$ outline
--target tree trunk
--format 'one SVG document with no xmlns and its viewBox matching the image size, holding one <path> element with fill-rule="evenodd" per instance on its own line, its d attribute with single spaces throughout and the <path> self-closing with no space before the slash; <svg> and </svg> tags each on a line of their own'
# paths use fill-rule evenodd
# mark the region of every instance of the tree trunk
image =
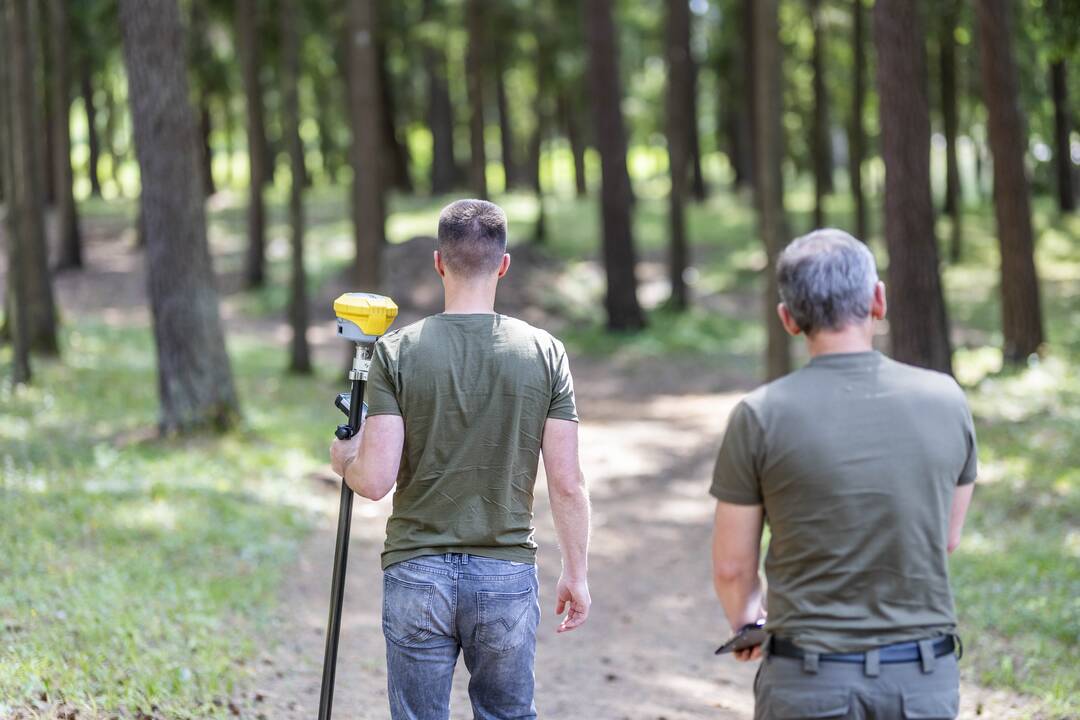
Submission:
<svg viewBox="0 0 1080 720">
<path fill-rule="evenodd" d="M 381 100 L 380 105 L 383 115 L 380 127 L 383 134 L 383 154 L 382 159 L 385 165 L 383 170 L 384 174 L 383 188 L 396 188 L 407 194 L 412 194 L 413 188 L 409 168 L 410 163 L 408 147 L 397 132 L 397 113 L 392 79 L 389 74 L 385 48 L 382 42 L 377 40 L 376 44 Z"/>
<path fill-rule="evenodd" d="M 547 235 L 547 226 L 544 202 L 544 195 L 541 177 L 541 164 L 543 139 L 549 122 L 549 114 L 547 98 L 549 81 L 550 51 L 547 42 L 542 39 L 545 35 L 546 27 L 540 27 L 537 31 L 537 51 L 535 59 L 535 70 L 536 94 L 534 103 L 536 123 L 529 145 L 529 180 L 537 199 L 537 218 L 534 226 L 533 241 L 537 245 L 545 242 Z"/>
<path fill-rule="evenodd" d="M 587 181 L 585 167 L 585 144 L 581 133 L 579 106 L 575 99 L 570 97 L 569 91 L 565 88 L 561 88 L 558 97 L 559 111 L 570 147 L 573 160 L 576 196 L 580 198 L 587 196 Z"/>
<path fill-rule="evenodd" d="M 602 175 L 601 198 L 603 229 L 603 257 L 607 280 L 605 302 L 609 329 L 620 331 L 636 330 L 645 326 L 645 320 L 637 299 L 636 258 L 632 235 L 631 212 L 631 192 L 626 164 L 627 143 L 621 108 L 621 86 L 618 64 L 618 52 L 611 0 L 586 0 L 584 4 L 585 33 L 588 51 L 588 77 L 597 148 L 600 154 Z"/>
<path fill-rule="evenodd" d="M 427 43 L 423 49 L 423 58 L 428 87 L 427 121 L 432 137 L 431 193 L 436 194 L 443 194 L 453 189 L 457 179 L 457 168 L 454 146 L 454 115 L 446 78 L 446 57 L 444 49 L 434 43 Z M 424 7 L 424 19 L 431 19 L 433 13 L 432 0 L 425 0 Z"/>
<path fill-rule="evenodd" d="M 944 0 L 940 24 L 939 61 L 940 65 L 942 114 L 943 128 L 946 145 L 946 183 L 943 210 L 951 218 L 952 232 L 950 247 L 950 258 L 953 263 L 959 262 L 962 252 L 960 181 L 957 152 L 958 122 L 956 76 L 956 50 L 955 31 L 959 10 L 959 0 Z"/>
<path fill-rule="evenodd" d="M 849 173 L 855 211 L 855 224 L 857 237 L 864 242 L 868 241 L 869 232 L 866 201 L 862 177 L 862 167 L 866 150 L 866 135 L 864 123 L 866 58 L 864 32 L 865 11 L 862 0 L 852 0 L 853 28 L 853 87 L 851 119 L 849 133 Z"/>
<path fill-rule="evenodd" d="M 1073 181 L 1073 174 L 1070 145 L 1071 121 L 1069 110 L 1065 63 L 1059 58 L 1051 64 L 1051 92 L 1054 103 L 1055 148 L 1054 152 L 1057 175 L 1058 204 L 1061 212 L 1073 212 L 1076 208 L 1076 199 Z"/>
<path fill-rule="evenodd" d="M 4 148 L 0 169 L 5 189 L 8 280 L 4 303 L 5 329 L 13 345 L 12 378 L 15 385 L 29 383 L 32 379 L 29 330 L 31 301 L 27 279 L 21 268 L 26 267 L 28 251 L 27 230 L 33 233 L 35 224 L 40 228 L 42 212 L 40 196 L 31 182 L 16 182 L 16 177 L 32 180 L 34 160 L 27 134 L 34 127 L 27 96 L 32 83 L 32 57 L 27 48 L 27 0 L 3 0 L 0 4 L 0 114 L 0 145 Z"/>
<path fill-rule="evenodd" d="M 483 70 L 485 63 L 484 54 L 485 42 L 484 24 L 486 13 L 481 0 L 468 0 L 466 6 L 468 41 L 466 56 L 466 73 L 468 101 L 470 108 L 470 146 L 471 150 L 470 173 L 470 185 L 480 199 L 486 199 L 488 195 L 486 176 L 486 153 L 484 143 Z"/>
<path fill-rule="evenodd" d="M 218 312 L 218 299 L 207 240 L 203 197 L 199 170 L 196 120 L 190 104 L 182 23 L 176 0 L 120 0 L 120 20 L 136 154 L 139 162 L 142 190 L 140 203 L 145 231 L 150 300 L 157 351 L 162 433 L 169 434 L 209 427 L 223 429 L 233 424 L 238 415 L 238 405 Z"/>
<path fill-rule="evenodd" d="M 667 0 L 666 49 L 668 69 L 666 126 L 671 188 L 669 195 L 669 276 L 671 287 L 671 306 L 677 310 L 684 310 L 689 305 L 689 294 L 685 278 L 689 263 L 689 250 L 686 235 L 684 207 L 687 187 L 690 135 L 687 131 L 693 121 L 688 112 L 692 107 L 693 78 L 692 59 L 690 55 L 690 12 L 687 0 Z"/>
<path fill-rule="evenodd" d="M 382 250 L 385 243 L 383 181 L 380 163 L 383 112 L 381 106 L 379 60 L 375 40 L 377 36 L 377 0 L 348 0 L 347 21 L 349 42 L 347 48 L 349 106 L 352 135 L 350 159 L 353 169 L 352 208 L 356 254 L 354 274 L 361 290 L 377 291 L 381 281 L 380 267 Z"/>
<path fill-rule="evenodd" d="M 84 62 L 80 74 L 80 84 L 86 118 L 89 158 L 87 167 L 92 196 L 101 197 L 101 186 L 98 165 L 100 154 L 100 147 L 96 121 L 96 110 L 92 77 L 92 68 L 90 62 Z"/>
<path fill-rule="evenodd" d="M 43 125 L 46 131 L 38 135 L 36 139 L 41 155 L 41 167 L 45 169 L 41 174 L 44 203 L 50 207 L 56 205 L 56 195 L 55 180 L 52 169 L 56 167 L 54 140 L 54 133 L 50 130 L 55 127 L 54 119 L 55 115 L 51 89 L 53 73 L 52 62 L 53 50 L 56 40 L 51 37 L 47 19 L 41 16 L 46 10 L 44 2 L 32 2 L 29 7 L 31 26 L 33 30 L 31 42 L 36 65 L 41 71 L 35 79 L 35 101 L 41 104 Z"/>
<path fill-rule="evenodd" d="M 700 134 L 698 124 L 698 66 L 693 56 L 688 37 L 687 42 L 687 50 L 690 66 L 690 89 L 687 110 L 688 117 L 687 127 L 689 146 L 689 159 L 691 176 L 690 193 L 695 201 L 701 202 L 707 199 L 707 188 L 703 173 L 700 140 Z"/>
<path fill-rule="evenodd" d="M 926 78 L 925 40 L 917 6 L 909 0 L 877 0 L 874 9 L 874 37 L 878 53 L 877 73 L 882 152 L 886 170 L 885 187 L 885 237 L 889 255 L 888 276 L 894 301 L 890 308 L 890 327 L 893 355 L 898 361 L 951 373 L 951 354 L 945 305 L 940 280 L 937 244 L 934 234 L 934 212 L 930 186 L 930 128 Z"/>
<path fill-rule="evenodd" d="M 300 20 L 296 5 L 297 0 L 279 0 L 282 61 L 282 132 L 290 163 L 289 215 L 291 230 L 291 276 L 288 314 L 292 335 L 290 345 L 290 361 L 289 368 L 290 372 L 307 374 L 311 372 L 310 352 L 306 336 L 308 321 L 306 276 L 304 266 L 304 228 L 303 195 L 306 172 L 303 146 L 299 132 L 300 113 L 298 91 L 300 68 Z"/>
<path fill-rule="evenodd" d="M 237 0 L 236 34 L 246 108 L 246 128 L 249 169 L 248 240 L 245 267 L 245 281 L 248 288 L 262 287 L 265 282 L 265 212 L 263 190 L 267 176 L 266 137 L 262 91 L 259 77 L 260 61 L 259 34 L 257 26 L 257 0 Z"/>
<path fill-rule="evenodd" d="M 123 196 L 123 186 L 121 180 L 121 164 L 124 159 L 116 141 L 121 123 L 122 110 L 116 99 L 114 91 L 107 82 L 104 86 L 104 95 L 106 108 L 106 122 L 101 135 L 103 139 L 102 152 L 110 157 L 110 176 L 118 194 Z"/>
<path fill-rule="evenodd" d="M 494 52 L 495 60 L 494 70 L 496 85 L 496 102 L 499 119 L 501 152 L 505 179 L 505 188 L 509 189 L 519 184 L 518 169 L 515 161 L 513 129 L 513 125 L 507 99 L 505 78 L 504 51 L 501 44 L 496 44 Z"/>
<path fill-rule="evenodd" d="M 832 160 L 829 118 L 829 102 L 825 81 L 824 40 L 825 36 L 821 11 L 821 0 L 809 0 L 809 7 L 813 29 L 812 67 L 813 75 L 812 83 L 814 100 L 812 131 L 812 150 L 814 174 L 814 192 L 815 200 L 813 216 L 814 227 L 819 228 L 825 226 L 825 197 L 832 192 Z"/>
<path fill-rule="evenodd" d="M 787 241 L 788 233 L 784 207 L 781 163 L 783 139 L 781 121 L 782 110 L 781 65 L 778 19 L 778 0 L 759 0 L 754 6 L 752 18 L 753 69 L 753 117 L 757 119 L 754 131 L 754 185 L 759 227 L 767 257 L 764 303 L 765 322 L 768 329 L 768 343 L 766 353 L 767 378 L 772 380 L 791 372 L 791 362 L 788 336 L 776 314 L 779 293 L 775 270 L 777 257 Z"/>
<path fill-rule="evenodd" d="M 724 51 L 719 54 L 718 77 L 722 78 L 726 92 L 718 93 L 717 118 L 723 118 L 724 137 L 719 140 L 718 147 L 726 147 L 728 159 L 734 174 L 733 182 L 736 189 L 753 187 L 753 83 L 747 80 L 754 78 L 753 37 L 752 19 L 753 15 L 753 0 L 738 0 L 734 3 L 731 23 L 732 29 L 726 30 L 728 38 Z"/>
<path fill-rule="evenodd" d="M 213 174 L 213 151 L 211 143 L 212 119 L 210 108 L 210 97 L 205 93 L 200 93 L 199 119 L 200 153 L 201 163 L 201 173 L 204 192 L 207 197 L 212 196 L 216 191 L 216 186 Z"/>
<path fill-rule="evenodd" d="M 76 206 L 73 191 L 73 175 L 71 161 L 70 116 L 71 99 L 68 54 L 70 34 L 66 0 L 49 0 L 48 7 L 52 66 L 50 89 L 54 114 L 52 132 L 55 151 L 53 172 L 57 203 L 58 252 L 57 269 L 77 268 L 82 266 L 81 237 Z"/>
<path fill-rule="evenodd" d="M 197 99 L 200 146 L 200 166 L 205 196 L 209 197 L 216 192 L 213 174 L 213 152 L 211 144 L 212 120 L 210 108 L 211 94 L 208 89 L 209 82 L 205 68 L 205 59 L 211 55 L 211 51 L 206 42 L 207 29 L 205 0 L 192 0 L 190 7 L 190 22 L 188 35 L 191 39 L 190 46 L 190 62 L 197 80 Z"/>
<path fill-rule="evenodd" d="M 1044 338 L 1038 279 L 1034 262 L 1034 245 L 1028 183 L 1024 161 L 1024 149 L 1026 144 L 1025 123 L 1018 97 L 1017 71 L 1012 50 L 1011 21 L 1012 4 L 1004 0 L 979 0 L 977 4 L 980 41 L 983 94 L 988 113 L 989 140 L 993 157 L 993 193 L 1001 261 L 1002 328 L 1004 339 L 1004 355 L 1007 362 L 1020 363 L 1039 350 Z"/>
</svg>

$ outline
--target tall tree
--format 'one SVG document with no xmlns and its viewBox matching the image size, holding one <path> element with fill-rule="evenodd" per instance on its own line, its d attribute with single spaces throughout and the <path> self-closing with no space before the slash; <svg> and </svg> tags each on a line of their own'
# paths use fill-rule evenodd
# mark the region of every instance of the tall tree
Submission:
<svg viewBox="0 0 1080 720">
<path fill-rule="evenodd" d="M 484 135 L 485 126 L 484 113 L 483 87 L 485 59 L 485 37 L 484 26 L 486 15 L 485 7 L 482 0 L 468 0 L 465 7 L 468 39 L 468 46 L 466 54 L 466 75 L 468 102 L 470 107 L 470 186 L 480 199 L 485 199 L 488 194 L 486 175 L 486 155 Z"/>
<path fill-rule="evenodd" d="M 95 197 L 101 197 L 101 185 L 98 167 L 100 156 L 100 142 L 98 133 L 96 105 L 93 82 L 93 66 L 85 59 L 81 64 L 80 73 L 80 88 L 87 125 L 88 159 L 87 170 L 91 188 L 91 194 Z"/>
<path fill-rule="evenodd" d="M 856 235 L 866 243 L 869 230 L 867 218 L 866 200 L 862 177 L 862 167 L 866 151 L 866 133 L 864 124 L 866 59 L 865 46 L 865 11 L 862 0 L 852 0 L 853 83 L 851 116 L 849 130 L 849 176 L 854 203 Z"/>
<path fill-rule="evenodd" d="M 217 69 L 212 67 L 212 49 L 206 39 L 209 31 L 205 4 L 205 0 L 192 0 L 190 7 L 190 44 L 191 66 L 197 79 L 197 102 L 200 145 L 200 165 L 205 195 L 209 196 L 217 192 L 213 172 L 213 150 L 211 142 L 212 120 L 210 107 L 212 94 L 210 86 L 212 76 Z"/>
<path fill-rule="evenodd" d="M 600 155 L 602 176 L 601 203 L 603 230 L 603 257 L 607 280 L 605 300 L 609 329 L 625 331 L 644 328 L 645 320 L 637 299 L 636 258 L 632 235 L 631 214 L 631 192 L 626 164 L 627 142 L 621 107 L 621 86 L 618 64 L 618 52 L 611 0 L 584 0 L 584 21 L 588 52 L 588 78 L 597 147 Z"/>
<path fill-rule="evenodd" d="M 825 78 L 825 67 L 824 26 L 821 9 L 821 0 L 808 0 L 813 32 L 812 62 L 813 76 L 812 82 L 814 102 L 812 129 L 812 152 L 814 175 L 814 190 L 815 200 L 813 216 L 814 225 L 819 228 L 825 225 L 825 198 L 832 190 L 832 160 L 829 118 L 829 101 Z"/>
<path fill-rule="evenodd" d="M 12 381 L 16 384 L 28 383 L 31 379 L 29 312 L 31 301 L 27 279 L 21 268 L 26 267 L 27 243 L 27 225 L 33 232 L 34 214 L 41 220 L 41 197 L 30 182 L 15 182 L 16 178 L 31 179 L 34 160 L 27 132 L 32 126 L 31 105 L 26 102 L 26 95 L 32 82 L 31 56 L 27 44 L 27 14 L 26 0 L 3 0 L 0 4 L 0 126 L 0 172 L 5 190 L 8 281 L 4 300 L 5 330 L 13 345 Z"/>
<path fill-rule="evenodd" d="M 1012 4 L 1006 0 L 977 0 L 983 96 L 987 107 L 989 138 L 993 160 L 993 193 L 1001 261 L 1001 302 L 1005 360 L 1017 364 L 1038 350 L 1044 339 L 1038 280 L 1034 262 L 1034 245 L 1028 183 L 1024 161 L 1024 149 L 1026 145 L 1025 124 L 1018 97 L 1017 72 L 1012 49 L 1011 20 Z"/>
<path fill-rule="evenodd" d="M 423 59 L 428 91 L 427 121 L 432 137 L 431 192 L 437 194 L 449 192 L 457 181 L 458 173 L 454 150 L 454 116 L 446 76 L 446 59 L 441 31 L 432 27 L 428 30 L 423 46 Z M 425 23 L 436 23 L 435 0 L 424 0 L 423 15 Z"/>
<path fill-rule="evenodd" d="M 382 112 L 378 53 L 375 42 L 378 24 L 376 0 L 347 0 L 347 24 L 349 41 L 347 47 L 349 113 L 352 132 L 350 159 L 353 169 L 352 210 L 356 251 L 354 276 L 361 288 L 373 290 L 378 289 L 381 279 L 380 265 L 385 236 L 385 221 L 383 191 L 383 174 L 380 170 Z"/>
<path fill-rule="evenodd" d="M 236 32 L 246 110 L 247 151 L 249 168 L 249 198 L 247 218 L 248 236 L 245 269 L 245 281 L 248 287 L 261 287 L 265 282 L 265 211 L 263 191 L 268 175 L 268 155 L 265 151 L 266 137 L 262 89 L 260 79 L 260 33 L 258 27 L 258 11 L 259 3 L 255 0 L 236 0 Z"/>
<path fill-rule="evenodd" d="M 570 146 L 573 163 L 575 187 L 576 194 L 579 198 L 587 195 L 587 180 L 585 172 L 585 143 L 582 133 L 579 104 L 576 92 L 570 87 L 560 87 L 557 97 L 558 113 L 564 127 L 567 140 Z"/>
<path fill-rule="evenodd" d="M 301 19 L 296 6 L 297 0 L 279 0 L 280 28 L 282 48 L 282 132 L 290 163 L 289 215 L 291 230 L 291 276 L 288 314 L 292 333 L 289 368 L 291 372 L 307 374 L 311 372 L 310 352 L 306 336 L 308 321 L 306 276 L 304 265 L 304 227 L 303 196 L 306 174 L 303 145 L 299 133 L 300 115 L 299 88 L 301 31 L 299 27 Z"/>
<path fill-rule="evenodd" d="M 238 416 L 238 405 L 220 319 L 213 270 L 207 240 L 195 118 L 190 104 L 183 28 L 176 0 L 120 0 L 120 21 L 136 152 L 141 174 L 141 213 L 145 234 L 150 301 L 157 351 L 162 433 L 170 434 L 208 427 L 221 429 L 230 426 Z"/>
<path fill-rule="evenodd" d="M 950 246 L 950 257 L 953 262 L 958 262 L 962 254 L 961 191 L 957 151 L 958 123 L 958 102 L 956 80 L 956 43 L 955 34 L 960 8 L 960 0 L 942 0 L 941 6 L 939 34 L 939 65 L 942 120 L 945 140 L 946 166 L 946 184 L 943 210 L 952 220 L 952 240 Z"/>
<path fill-rule="evenodd" d="M 82 244 L 76 205 L 73 192 L 73 175 L 71 161 L 70 113 L 71 101 L 71 90 L 68 51 L 71 36 L 66 0 L 49 0 L 48 7 L 51 60 L 50 88 L 53 110 L 53 123 L 49 130 L 52 134 L 55 151 L 52 170 L 56 195 L 58 242 L 57 267 L 62 269 L 82 267 Z"/>
<path fill-rule="evenodd" d="M 791 372 L 789 338 L 776 314 L 779 292 L 775 269 L 777 258 L 788 238 L 788 232 L 783 199 L 782 162 L 783 136 L 781 122 L 782 108 L 781 71 L 781 56 L 779 39 L 778 0 L 762 0 L 753 5 L 752 16 L 753 40 L 753 115 L 755 119 L 754 142 L 754 186 L 759 228 L 767 255 L 766 271 L 767 279 L 764 300 L 765 321 L 768 329 L 768 341 L 766 353 L 766 367 L 769 380 Z"/>
<path fill-rule="evenodd" d="M 903 362 L 951 373 L 951 354 L 946 313 L 940 278 L 937 245 L 934 233 L 934 212 L 930 188 L 930 129 L 926 74 L 925 39 L 917 5 L 907 0 L 877 0 L 874 7 L 874 37 L 877 49 L 877 76 L 882 152 L 886 170 L 885 185 L 885 237 L 889 256 L 888 277 L 895 301 L 892 305 L 890 328 L 893 357 Z"/>
<path fill-rule="evenodd" d="M 687 129 L 689 145 L 689 161 L 691 177 L 690 186 L 691 196 L 697 201 L 704 201 L 707 197 L 708 192 L 702 166 L 702 157 L 698 119 L 698 62 L 694 59 L 688 38 L 687 52 L 690 59 L 690 90 L 688 100 L 687 115 L 688 125 Z"/>
<path fill-rule="evenodd" d="M 378 88 L 381 94 L 380 107 L 383 114 L 379 127 L 382 135 L 383 188 L 394 187 L 406 193 L 412 193 L 413 187 L 409 169 L 410 162 L 407 144 L 399 137 L 396 97 L 393 91 L 394 82 L 389 71 L 388 55 L 383 39 L 377 38 L 376 44 L 379 78 Z"/>
<path fill-rule="evenodd" d="M 507 52 L 505 38 L 499 38 L 494 47 L 494 65 L 493 69 L 496 85 L 496 105 L 499 119 L 500 135 L 501 157 L 504 172 L 506 188 L 510 188 L 519 184 L 519 174 L 515 154 L 515 146 L 513 124 L 506 90 Z"/>
<path fill-rule="evenodd" d="M 717 54 L 717 75 L 724 91 L 716 93 L 718 102 L 716 117 L 724 119 L 716 125 L 724 134 L 718 140 L 718 147 L 724 147 L 734 174 L 733 183 L 736 189 L 752 187 L 754 166 L 753 149 L 753 84 L 750 80 L 756 76 L 754 70 L 753 35 L 752 23 L 754 0 L 733 0 L 721 26 L 720 50 Z"/>
<path fill-rule="evenodd" d="M 689 293 L 685 278 L 689 263 L 689 249 L 686 235 L 684 206 L 687 189 L 690 135 L 687 131 L 693 121 L 688 115 L 692 108 L 693 78 L 692 59 L 690 55 L 690 14 L 688 0 L 667 0 L 666 49 L 668 70 L 666 130 L 671 184 L 669 196 L 669 277 L 671 285 L 671 305 L 678 310 L 685 309 L 689 302 Z"/>
<path fill-rule="evenodd" d="M 1051 59 L 1050 70 L 1050 86 L 1054 107 L 1054 155 L 1057 178 L 1057 189 L 1059 209 L 1063 212 L 1073 212 L 1076 208 L 1076 201 L 1070 143 L 1072 124 L 1069 108 L 1069 102 L 1064 49 L 1055 46 Z M 1067 19 L 1063 15 L 1060 0 L 1050 0 L 1047 9 L 1048 16 L 1055 27 L 1067 27 Z M 1074 14 L 1080 16 L 1080 11 L 1074 10 Z"/>
</svg>

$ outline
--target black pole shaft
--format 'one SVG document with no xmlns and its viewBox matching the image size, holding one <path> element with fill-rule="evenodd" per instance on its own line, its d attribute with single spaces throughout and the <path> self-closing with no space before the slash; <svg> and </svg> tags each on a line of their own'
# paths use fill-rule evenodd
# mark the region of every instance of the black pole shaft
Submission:
<svg viewBox="0 0 1080 720">
<path fill-rule="evenodd" d="M 336 667 L 338 650 L 350 535 L 353 498 L 354 493 L 342 479 L 338 524 L 333 569 L 329 614 L 318 720 L 330 720 L 331 716 L 336 673 Z M 349 425 L 354 436 L 360 426 L 365 380 L 357 379 L 352 382 L 350 404 Z"/>
</svg>

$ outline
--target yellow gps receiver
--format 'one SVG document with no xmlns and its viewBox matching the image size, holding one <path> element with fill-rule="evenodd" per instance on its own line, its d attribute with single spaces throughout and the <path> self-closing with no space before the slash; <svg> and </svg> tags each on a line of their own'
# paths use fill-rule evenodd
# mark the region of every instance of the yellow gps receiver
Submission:
<svg viewBox="0 0 1080 720">
<path fill-rule="evenodd" d="M 398 307 L 389 297 L 369 293 L 343 293 L 334 302 L 333 306 L 337 319 L 337 331 L 339 336 L 357 343 L 370 344 L 375 343 L 379 337 L 386 333 L 398 314 Z"/>
</svg>

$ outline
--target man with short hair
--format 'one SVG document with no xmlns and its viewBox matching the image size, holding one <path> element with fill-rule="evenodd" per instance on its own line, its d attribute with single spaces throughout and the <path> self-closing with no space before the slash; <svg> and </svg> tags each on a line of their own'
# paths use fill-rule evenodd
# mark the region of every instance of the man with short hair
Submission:
<svg viewBox="0 0 1080 720">
<path fill-rule="evenodd" d="M 789 334 L 805 334 L 811 359 L 804 368 L 751 392 L 732 412 L 715 469 L 711 492 L 717 499 L 713 550 L 715 587 L 733 630 L 766 617 L 766 604 L 759 575 L 759 554 L 764 519 L 772 531 L 764 567 L 769 592 L 766 645 L 738 652 L 737 660 L 764 658 L 755 683 L 756 718 L 952 718 L 959 712 L 956 623 L 946 558 L 958 544 L 976 476 L 976 444 L 973 423 L 963 392 L 950 376 L 894 362 L 873 349 L 874 323 L 886 316 L 885 292 L 868 247 L 841 230 L 819 230 L 792 242 L 778 258 L 779 316 Z"/>
<path fill-rule="evenodd" d="M 459 651 L 464 653 L 475 719 L 533 718 L 535 634 L 540 617 L 533 522 L 533 493 L 539 458 L 543 454 L 551 507 L 562 556 L 562 574 L 556 587 L 556 614 L 567 612 L 557 630 L 562 633 L 583 625 L 591 604 L 586 575 L 590 506 L 578 458 L 578 421 L 572 380 L 564 347 L 552 336 L 521 321 L 494 312 L 495 289 L 508 270 L 506 216 L 498 206 L 482 200 L 462 200 L 448 205 L 440 214 L 434 264 L 445 288 L 445 311 L 383 336 L 376 345 L 367 387 L 368 414 L 360 435 L 331 445 L 332 465 L 357 494 L 378 501 L 396 485 L 382 560 L 384 572 L 383 631 L 386 639 L 389 701 L 393 720 L 437 720 L 448 717 L 451 683 Z"/>
</svg>

